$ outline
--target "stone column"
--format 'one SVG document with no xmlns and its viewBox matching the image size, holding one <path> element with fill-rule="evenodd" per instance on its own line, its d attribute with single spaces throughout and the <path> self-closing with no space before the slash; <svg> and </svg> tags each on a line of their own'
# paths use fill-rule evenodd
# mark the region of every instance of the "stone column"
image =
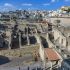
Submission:
<svg viewBox="0 0 70 70">
<path fill-rule="evenodd" d="M 28 32 L 28 27 L 27 30 L 27 40 L 29 46 L 30 44 L 30 42 Z"/>
<path fill-rule="evenodd" d="M 37 35 L 37 29 L 35 29 L 36 33 Z"/>
<path fill-rule="evenodd" d="M 49 69 L 52 70 L 52 62 L 50 61 L 51 68 Z"/>
<path fill-rule="evenodd" d="M 27 42 L 29 46 L 30 44 L 30 42 L 28 34 L 27 36 Z"/>
<path fill-rule="evenodd" d="M 21 34 L 19 32 L 19 47 L 21 48 L 22 47 L 21 44 Z"/>
<path fill-rule="evenodd" d="M 9 41 L 7 42 L 9 42 L 8 47 L 9 45 L 9 49 L 11 49 L 11 33 L 10 31 Z"/>
</svg>

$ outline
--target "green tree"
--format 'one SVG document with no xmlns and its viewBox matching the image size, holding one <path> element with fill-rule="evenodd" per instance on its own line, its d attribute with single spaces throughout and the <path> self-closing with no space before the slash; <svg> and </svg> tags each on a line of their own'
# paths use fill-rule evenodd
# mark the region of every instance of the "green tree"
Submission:
<svg viewBox="0 0 70 70">
<path fill-rule="evenodd" d="M 67 12 L 69 13 L 70 12 L 70 8 L 69 7 Z"/>
</svg>

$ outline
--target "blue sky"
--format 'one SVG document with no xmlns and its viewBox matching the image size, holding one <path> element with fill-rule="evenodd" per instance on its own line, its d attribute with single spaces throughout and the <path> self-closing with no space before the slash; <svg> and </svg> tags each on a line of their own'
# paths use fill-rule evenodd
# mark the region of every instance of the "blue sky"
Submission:
<svg viewBox="0 0 70 70">
<path fill-rule="evenodd" d="M 62 6 L 69 6 L 70 4 L 70 0 L 0 0 L 0 10 L 4 10 L 2 11 L 9 10 L 22 9 L 26 9 L 37 10 L 35 9 L 44 10 L 55 10 L 61 7 Z"/>
</svg>

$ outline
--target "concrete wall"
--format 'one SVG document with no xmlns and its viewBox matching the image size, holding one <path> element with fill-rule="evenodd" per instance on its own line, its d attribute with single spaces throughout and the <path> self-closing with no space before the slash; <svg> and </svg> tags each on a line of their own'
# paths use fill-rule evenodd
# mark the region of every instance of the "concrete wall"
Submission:
<svg viewBox="0 0 70 70">
<path fill-rule="evenodd" d="M 63 18 L 57 17 L 59 18 L 56 17 L 54 18 L 49 18 L 51 23 L 55 24 L 55 20 L 60 20 L 60 24 L 64 26 L 70 26 L 70 18 Z"/>
<path fill-rule="evenodd" d="M 66 37 L 64 36 L 63 35 L 58 29 L 53 29 L 54 39 L 56 41 L 60 44 L 64 46 L 65 48 L 66 46 Z"/>
<path fill-rule="evenodd" d="M 67 45 L 67 49 L 70 53 L 70 44 L 68 47 Z"/>
<path fill-rule="evenodd" d="M 44 49 L 41 43 L 40 36 L 38 35 L 35 36 L 37 40 L 37 44 L 38 43 L 40 47 L 39 48 L 39 52 L 41 60 L 44 61 Z"/>
</svg>

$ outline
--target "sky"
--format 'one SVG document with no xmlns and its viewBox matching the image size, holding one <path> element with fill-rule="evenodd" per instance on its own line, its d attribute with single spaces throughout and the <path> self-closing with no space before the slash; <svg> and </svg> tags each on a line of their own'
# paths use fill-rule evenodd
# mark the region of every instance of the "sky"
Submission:
<svg viewBox="0 0 70 70">
<path fill-rule="evenodd" d="M 34 10 L 54 10 L 58 9 L 62 6 L 70 6 L 70 0 L 0 0 L 0 11 L 14 10 L 19 9 L 19 10 L 23 9 Z"/>
</svg>

